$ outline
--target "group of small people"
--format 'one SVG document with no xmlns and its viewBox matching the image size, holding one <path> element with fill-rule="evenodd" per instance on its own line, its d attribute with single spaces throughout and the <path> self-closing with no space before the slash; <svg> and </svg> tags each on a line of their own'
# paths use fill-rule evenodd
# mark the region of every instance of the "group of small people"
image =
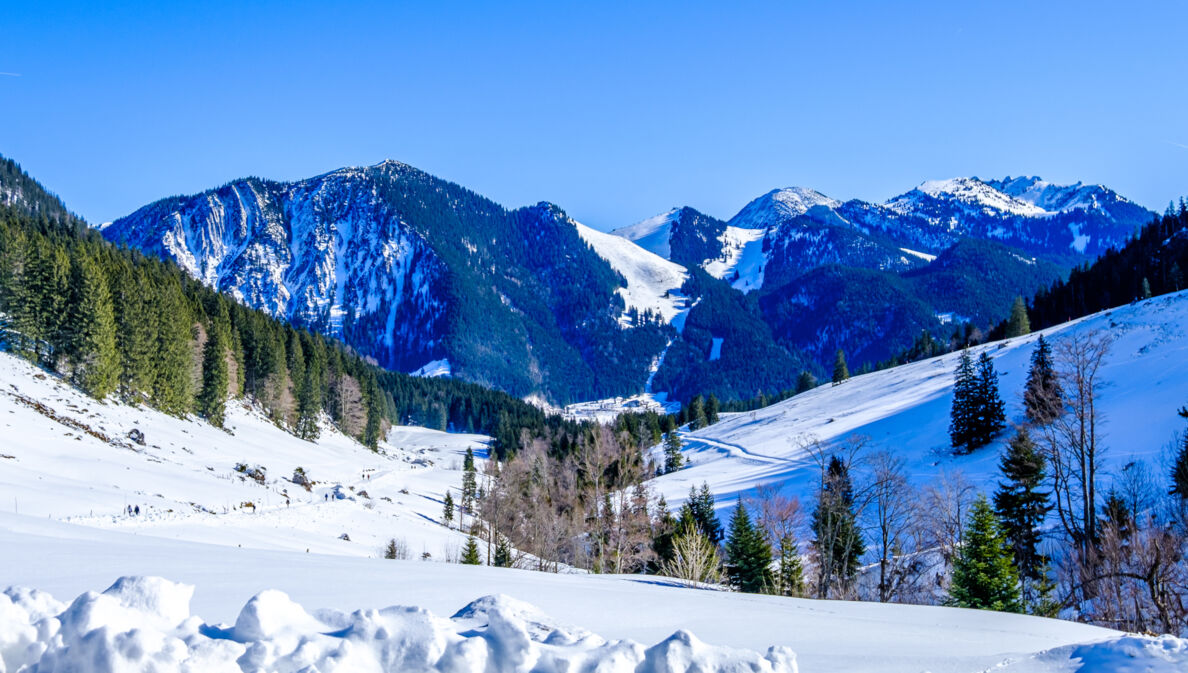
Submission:
<svg viewBox="0 0 1188 673">
<path fill-rule="evenodd" d="M 140 510 L 139 505 L 134 506 L 132 505 L 126 505 L 126 514 L 129 516 L 136 516 L 140 515 Z"/>
</svg>

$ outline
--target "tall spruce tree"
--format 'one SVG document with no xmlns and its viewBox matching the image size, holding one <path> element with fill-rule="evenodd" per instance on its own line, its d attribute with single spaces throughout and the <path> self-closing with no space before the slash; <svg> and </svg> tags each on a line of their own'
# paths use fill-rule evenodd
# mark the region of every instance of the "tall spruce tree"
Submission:
<svg viewBox="0 0 1188 673">
<path fill-rule="evenodd" d="M 468 447 L 464 458 L 460 509 L 462 513 L 469 514 L 473 514 L 477 492 L 477 474 L 473 450 Z"/>
<path fill-rule="evenodd" d="M 160 410 L 173 415 L 183 415 L 191 410 L 192 402 L 191 380 L 190 375 L 193 339 L 190 312 L 179 285 L 163 277 L 164 273 L 158 272 L 159 280 L 152 289 L 148 319 L 153 321 L 155 329 L 155 354 L 151 363 L 152 379 L 152 404 Z"/>
<path fill-rule="evenodd" d="M 1174 460 L 1171 475 L 1172 486 L 1169 494 L 1179 497 L 1182 505 L 1188 506 L 1188 431 L 1184 431 L 1181 437 L 1180 447 Z M 1178 414 L 1188 420 L 1188 407 L 1183 407 Z"/>
<path fill-rule="evenodd" d="M 983 351 L 978 358 L 977 413 L 978 418 L 976 440 L 978 448 L 987 444 L 1005 428 L 1005 405 L 999 393 L 998 378 L 992 361 L 987 352 Z"/>
<path fill-rule="evenodd" d="M 974 370 L 972 358 L 967 348 L 963 349 L 954 375 L 955 379 L 950 416 L 949 433 L 952 447 L 959 452 L 970 452 L 975 442 L 978 404 L 977 397 L 977 378 Z"/>
<path fill-rule="evenodd" d="M 1045 579 L 1047 560 L 1039 551 L 1043 523 L 1052 506 L 1049 501 L 1050 493 L 1042 489 L 1046 478 L 1044 457 L 1030 437 L 1026 428 L 1021 426 L 1009 443 L 1000 461 L 1000 467 L 1003 477 L 993 498 L 995 510 L 1001 524 L 1004 536 L 1010 545 L 1014 561 L 1022 582 L 1022 598 L 1031 605 L 1039 603 L 1039 596 L 1028 587 L 1038 587 Z"/>
<path fill-rule="evenodd" d="M 1038 424 L 1047 424 L 1059 417 L 1063 410 L 1063 394 L 1054 365 L 1050 345 L 1041 334 L 1032 355 L 1023 399 L 1025 413 L 1029 421 Z"/>
<path fill-rule="evenodd" d="M 715 500 L 707 485 L 704 481 L 699 491 L 696 487 L 691 486 L 688 501 L 682 506 L 680 518 L 681 522 L 690 522 L 716 547 L 723 539 L 723 531 L 722 526 L 716 515 Z"/>
<path fill-rule="evenodd" d="M 950 589 L 950 603 L 960 607 L 983 609 L 1007 612 L 1020 612 L 1022 608 L 1019 591 L 1019 579 L 1008 543 L 993 510 L 983 495 L 978 497 L 972 508 L 961 546 L 955 561 Z"/>
<path fill-rule="evenodd" d="M 804 572 L 796 539 L 790 535 L 785 535 L 779 542 L 778 549 L 779 557 L 776 581 L 779 595 L 794 597 L 804 595 Z"/>
<path fill-rule="evenodd" d="M 844 351 L 840 347 L 836 352 L 832 378 L 832 385 L 838 385 L 851 377 L 847 365 Z"/>
<path fill-rule="evenodd" d="M 774 579 L 771 574 L 772 550 L 762 533 L 755 527 L 739 495 L 737 504 L 729 526 L 729 533 L 726 544 L 727 572 L 733 586 L 743 593 L 759 593 L 770 592 L 774 586 Z"/>
<path fill-rule="evenodd" d="M 66 334 L 66 354 L 70 367 L 72 381 L 89 395 L 102 399 L 115 389 L 119 378 L 119 367 L 114 310 L 106 279 L 97 261 L 85 253 L 77 252 L 72 260 L 67 317 L 62 328 Z"/>
<path fill-rule="evenodd" d="M 690 430 L 696 430 L 708 425 L 704 400 L 701 395 L 696 395 L 690 400 L 685 413 Z"/>
<path fill-rule="evenodd" d="M 815 536 L 813 543 L 823 567 L 819 579 L 822 585 L 819 592 L 823 596 L 828 589 L 827 584 L 836 582 L 846 586 L 853 580 L 859 567 L 861 558 L 865 553 L 865 545 L 857 519 L 852 481 L 848 465 L 837 456 L 832 456 L 825 471 L 818 504 L 813 513 L 810 526 Z"/>
<path fill-rule="evenodd" d="M 202 371 L 202 387 L 196 399 L 196 411 L 215 427 L 224 427 L 226 402 L 228 394 L 229 377 L 227 361 L 226 334 L 225 330 L 213 325 L 204 348 Z"/>
<path fill-rule="evenodd" d="M 720 402 L 716 396 L 711 393 L 706 400 L 705 407 L 706 424 L 711 425 L 717 423 L 719 420 L 720 408 Z"/>
<path fill-rule="evenodd" d="M 1026 305 L 1022 297 L 1018 295 L 1014 302 L 1007 323 L 1005 337 L 1012 338 L 1029 334 L 1031 331 Z"/>
<path fill-rule="evenodd" d="M 669 473 L 674 472 L 682 468 L 684 464 L 684 459 L 681 452 L 682 446 L 681 440 L 677 432 L 674 430 L 667 433 L 664 443 L 664 453 L 665 457 L 664 472 Z"/>
</svg>

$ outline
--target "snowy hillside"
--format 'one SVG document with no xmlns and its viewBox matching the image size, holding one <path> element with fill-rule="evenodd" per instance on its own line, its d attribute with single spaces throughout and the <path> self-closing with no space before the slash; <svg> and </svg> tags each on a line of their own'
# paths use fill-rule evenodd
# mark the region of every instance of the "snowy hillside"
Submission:
<svg viewBox="0 0 1188 673">
<path fill-rule="evenodd" d="M 657 576 L 561 575 L 440 563 L 457 555 L 464 537 L 441 525 L 441 493 L 460 484 L 461 453 L 470 446 L 483 455 L 484 438 L 396 427 L 375 455 L 327 428 L 316 444 L 297 440 L 243 406 L 229 410 L 229 432 L 110 401 L 98 404 L 11 355 L 0 354 L 0 421 L 4 438 L 0 458 L 0 585 L 26 586 L 0 594 L 0 659 L 8 672 L 40 659 L 43 670 L 162 670 L 359 670 L 546 671 L 566 664 L 597 671 L 867 671 L 875 661 L 880 671 L 1068 670 L 1074 659 L 1110 661 L 1138 652 L 1146 660 L 1180 666 L 1186 655 L 1182 641 L 1132 638 L 1081 624 L 969 610 L 793 599 L 684 588 Z M 880 409 L 868 377 L 805 397 L 843 391 Z M 736 465 L 763 466 L 767 458 L 755 455 L 715 466 L 726 478 L 739 478 Z M 400 539 L 411 560 L 380 559 L 385 540 Z M 705 446 L 689 473 L 707 477 L 705 456 L 722 450 Z M 316 483 L 308 492 L 290 479 L 298 466 Z M 260 484 L 235 468 L 264 468 Z M 755 431 L 772 410 L 740 426 Z M 1164 309 L 1173 317 L 1184 313 L 1183 300 Z M 747 418 L 744 414 L 713 428 L 716 432 Z M 1164 343 L 1149 356 L 1174 355 Z M 868 422 L 884 412 L 859 411 Z"/>
<path fill-rule="evenodd" d="M 628 308 L 641 312 L 649 311 L 658 315 L 666 322 L 673 324 L 679 332 L 689 308 L 689 299 L 680 294 L 680 289 L 688 275 L 685 268 L 645 249 L 622 237 L 598 231 L 579 223 L 575 223 L 579 235 L 626 280 L 626 287 L 617 290 Z"/>
<path fill-rule="evenodd" d="M 870 438 L 872 450 L 887 450 L 906 460 L 909 476 L 921 485 L 937 478 L 942 471 L 961 470 L 969 480 L 991 491 L 998 477 L 997 462 L 1006 434 L 996 443 L 963 457 L 951 455 L 948 430 L 954 371 L 959 355 L 955 353 L 853 378 L 839 386 L 825 385 L 759 411 L 724 415 L 720 423 L 684 436 L 691 467 L 655 480 L 653 485 L 671 501 L 683 501 L 691 486 L 707 482 L 724 507 L 759 483 L 781 484 L 786 493 L 806 498 L 812 491 L 817 469 L 805 447 L 811 442 L 835 443 L 857 434 Z M 1101 375 L 1104 382 L 1099 405 L 1104 421 L 1107 466 L 1111 475 L 1131 461 L 1144 461 L 1153 473 L 1164 474 L 1161 456 L 1184 422 L 1175 413 L 1188 399 L 1188 291 L 1155 298 L 1088 317 L 1042 332 L 1056 345 L 1068 333 L 1100 330 L 1116 337 Z M 989 353 L 999 374 L 1009 422 L 1021 420 L 1021 395 L 1037 333 L 976 348 Z"/>
<path fill-rule="evenodd" d="M 641 248 L 666 259 L 671 259 L 671 251 L 670 238 L 672 226 L 675 218 L 679 217 L 680 209 L 675 208 L 664 213 L 643 220 L 635 224 L 617 229 L 610 233 L 633 242 Z"/>
</svg>

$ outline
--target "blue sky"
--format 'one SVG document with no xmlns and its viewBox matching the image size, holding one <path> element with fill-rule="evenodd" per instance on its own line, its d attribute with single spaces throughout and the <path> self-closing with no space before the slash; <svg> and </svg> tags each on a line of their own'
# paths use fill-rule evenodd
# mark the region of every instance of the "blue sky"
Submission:
<svg viewBox="0 0 1188 673">
<path fill-rule="evenodd" d="M 807 185 L 839 199 L 883 200 L 934 177 L 1036 174 L 1059 182 L 1101 182 L 1158 211 L 1188 191 L 1188 54 L 1182 46 L 1188 2 L 956 2 L 930 3 L 830 2 L 484 3 L 443 1 L 418 3 L 235 2 L 133 4 L 11 2 L 0 8 L 0 154 L 14 158 L 85 217 L 96 222 L 113 219 L 165 195 L 196 192 L 248 174 L 290 180 L 393 157 L 474 189 L 510 207 L 551 200 L 587 224 L 608 230 L 682 204 L 727 218 L 752 198 L 778 186 Z"/>
</svg>

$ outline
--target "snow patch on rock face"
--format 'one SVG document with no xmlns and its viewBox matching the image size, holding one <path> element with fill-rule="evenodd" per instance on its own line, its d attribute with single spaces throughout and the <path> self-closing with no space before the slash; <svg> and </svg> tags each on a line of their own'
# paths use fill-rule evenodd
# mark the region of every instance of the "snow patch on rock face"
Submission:
<svg viewBox="0 0 1188 673">
<path fill-rule="evenodd" d="M 708 645 L 682 630 L 649 649 L 630 641 L 609 641 L 584 629 L 561 625 L 530 605 L 501 595 L 479 598 L 446 620 L 414 606 L 349 612 L 326 610 L 311 614 L 280 591 L 266 590 L 251 598 L 232 627 L 207 624 L 189 612 L 192 587 L 153 577 L 123 577 L 101 594 L 86 592 L 65 608 L 44 593 L 12 587 L 0 595 L 0 671 L 87 671 L 98 673 L 150 670 L 160 673 L 191 671 L 447 671 L 457 673 L 509 673 L 527 671 L 596 671 L 608 673 L 683 673 L 689 671 L 797 673 L 796 655 L 786 648 L 772 647 L 766 654 Z"/>
</svg>

